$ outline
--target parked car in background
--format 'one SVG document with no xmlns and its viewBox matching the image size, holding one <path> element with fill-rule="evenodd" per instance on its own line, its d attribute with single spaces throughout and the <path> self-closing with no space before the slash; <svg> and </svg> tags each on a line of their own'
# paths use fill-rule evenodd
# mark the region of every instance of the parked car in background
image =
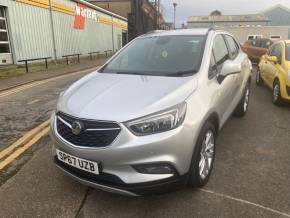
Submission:
<svg viewBox="0 0 290 218">
<path fill-rule="evenodd" d="M 290 100 L 290 40 L 286 41 L 281 41 L 277 42 L 270 47 L 266 55 L 262 56 L 258 69 L 256 76 L 256 81 L 257 85 L 262 85 L 263 83 L 270 87 L 273 91 L 272 90 L 272 95 L 273 103 L 277 105 L 281 104 L 285 100 Z"/>
<path fill-rule="evenodd" d="M 248 40 L 242 45 L 242 49 L 248 56 L 250 60 L 254 63 L 259 63 L 260 59 L 268 50 L 268 49 L 273 43 L 270 39 L 262 38 L 255 38 L 257 39 Z"/>
<path fill-rule="evenodd" d="M 141 195 L 149 193 L 158 193 L 187 184 L 193 187 L 201 187 L 207 183 L 212 170 L 216 149 L 216 139 L 219 131 L 232 114 L 241 117 L 245 115 L 248 109 L 250 93 L 250 86 L 251 64 L 247 56 L 241 49 L 234 37 L 227 32 L 208 29 L 193 29 L 149 33 L 133 40 L 97 71 L 90 74 L 75 83 L 60 96 L 56 110 L 51 119 L 51 134 L 54 144 L 53 156 L 57 166 L 70 176 L 87 185 L 113 192 L 130 195 Z"/>
</svg>

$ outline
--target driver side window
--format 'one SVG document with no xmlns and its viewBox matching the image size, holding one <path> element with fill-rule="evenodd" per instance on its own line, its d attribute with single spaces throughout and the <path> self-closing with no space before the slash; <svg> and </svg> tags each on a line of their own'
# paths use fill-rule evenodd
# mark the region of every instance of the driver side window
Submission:
<svg viewBox="0 0 290 218">
<path fill-rule="evenodd" d="M 282 58 L 282 49 L 280 44 L 275 44 L 272 48 L 270 52 L 270 56 L 276 56 L 278 60 L 278 62 L 281 62 Z"/>
<path fill-rule="evenodd" d="M 213 78 L 215 75 L 219 74 L 222 68 L 225 61 L 229 59 L 229 53 L 223 36 L 221 35 L 217 35 L 214 40 L 210 64 L 209 75 L 208 74 L 209 79 Z"/>
</svg>

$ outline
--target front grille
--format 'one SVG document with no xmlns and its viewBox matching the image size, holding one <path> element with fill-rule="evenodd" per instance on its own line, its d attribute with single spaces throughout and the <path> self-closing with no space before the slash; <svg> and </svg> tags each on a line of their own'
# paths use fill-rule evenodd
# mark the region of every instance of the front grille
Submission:
<svg viewBox="0 0 290 218">
<path fill-rule="evenodd" d="M 101 121 L 89 120 L 72 117 L 63 113 L 59 112 L 56 117 L 56 126 L 58 134 L 64 139 L 72 144 L 76 146 L 85 147 L 104 147 L 110 145 L 117 137 L 121 130 L 120 126 L 117 123 L 105 121 Z M 75 122 L 80 123 L 82 127 L 80 132 L 77 134 L 73 133 L 72 127 Z"/>
</svg>

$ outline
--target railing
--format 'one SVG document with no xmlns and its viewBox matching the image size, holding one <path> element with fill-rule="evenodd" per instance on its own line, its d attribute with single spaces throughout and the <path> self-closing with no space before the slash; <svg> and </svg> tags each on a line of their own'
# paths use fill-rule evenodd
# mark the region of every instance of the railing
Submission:
<svg viewBox="0 0 290 218">
<path fill-rule="evenodd" d="M 93 60 L 93 55 L 96 54 L 98 59 L 100 52 L 98 51 L 94 51 L 96 52 L 91 52 L 87 53 L 90 55 L 90 60 Z"/>
<path fill-rule="evenodd" d="M 68 66 L 69 64 L 69 59 L 67 58 L 77 56 L 78 63 L 80 63 L 80 55 L 82 54 L 78 53 L 76 54 L 72 54 L 61 56 L 64 58 L 66 58 L 66 62 Z"/>
<path fill-rule="evenodd" d="M 26 73 L 27 72 L 28 74 L 28 62 L 40 60 L 45 60 L 45 66 L 47 70 L 48 68 L 48 64 L 47 60 L 53 58 L 51 57 L 43 57 L 45 58 L 41 58 L 27 59 L 20 60 L 17 62 L 25 62 Z"/>
<path fill-rule="evenodd" d="M 106 57 L 108 57 L 108 53 L 110 53 L 111 55 L 112 51 L 113 50 L 108 50 L 104 51 L 106 55 Z"/>
</svg>

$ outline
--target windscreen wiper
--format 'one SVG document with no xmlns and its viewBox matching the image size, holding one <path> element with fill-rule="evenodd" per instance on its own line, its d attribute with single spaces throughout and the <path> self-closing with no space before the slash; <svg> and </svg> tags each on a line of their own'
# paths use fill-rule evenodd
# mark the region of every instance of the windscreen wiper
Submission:
<svg viewBox="0 0 290 218">
<path fill-rule="evenodd" d="M 167 75 L 165 76 L 167 76 L 177 77 L 175 76 L 180 77 L 191 75 L 192 75 L 197 72 L 195 71 L 197 70 L 189 70 L 185 71 L 180 71 L 172 73 L 165 74 Z"/>
<path fill-rule="evenodd" d="M 147 74 L 136 72 L 116 72 L 116 74 L 123 74 L 134 75 L 138 75 L 149 76 L 154 74 Z"/>
</svg>

